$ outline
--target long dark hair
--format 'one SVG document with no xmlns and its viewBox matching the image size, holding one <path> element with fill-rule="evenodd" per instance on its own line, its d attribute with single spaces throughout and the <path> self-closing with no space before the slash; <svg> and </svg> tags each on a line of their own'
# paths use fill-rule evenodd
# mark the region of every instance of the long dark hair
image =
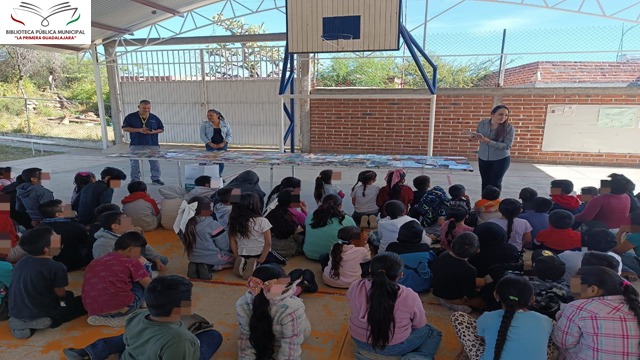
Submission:
<svg viewBox="0 0 640 360">
<path fill-rule="evenodd" d="M 498 332 L 495 345 L 493 360 L 499 360 L 503 351 L 506 342 L 509 329 L 513 319 L 517 311 L 523 309 L 527 309 L 532 300 L 534 289 L 530 282 L 521 276 L 517 275 L 506 275 L 497 283 L 495 291 L 504 311 Z"/>
<path fill-rule="evenodd" d="M 249 323 L 249 339 L 250 343 L 256 352 L 256 360 L 272 360 L 274 355 L 275 339 L 275 335 L 273 331 L 273 320 L 269 311 L 270 302 L 265 295 L 262 289 L 259 294 L 255 295 L 252 305 L 252 311 Z M 274 264 L 266 264 L 258 267 L 254 271 L 252 276 L 259 279 L 264 282 L 285 277 L 286 274 L 282 267 Z"/>
<path fill-rule="evenodd" d="M 507 119 L 503 122 L 498 125 L 497 130 L 495 136 L 492 140 L 496 141 L 504 139 L 506 137 L 507 133 L 508 126 L 510 126 L 509 120 L 508 116 Z M 507 110 L 509 117 L 510 115 L 510 111 L 508 107 L 504 105 L 497 105 L 492 109 L 491 114 L 492 115 L 496 114 L 499 110 L 503 109 Z"/>
<path fill-rule="evenodd" d="M 197 201 L 197 206 L 196 211 L 194 216 L 188 220 L 186 224 L 184 233 L 182 237 L 182 241 L 185 248 L 185 251 L 189 256 L 192 252 L 197 240 L 196 226 L 199 221 L 198 218 L 201 214 L 202 211 L 209 210 L 211 209 L 211 199 L 201 196 L 193 196 L 188 202 L 189 205 Z"/>
<path fill-rule="evenodd" d="M 342 225 L 342 223 L 345 218 L 345 214 L 340 208 L 342 203 L 342 199 L 338 196 L 334 194 L 329 194 L 323 198 L 320 204 L 317 209 L 313 212 L 312 216 L 312 220 L 310 226 L 314 229 L 323 227 L 328 225 L 329 221 L 333 218 L 338 218 L 339 224 Z"/>
<path fill-rule="evenodd" d="M 321 202 L 323 195 L 324 184 L 330 185 L 333 174 L 333 170 L 327 169 L 321 171 L 319 175 L 315 181 L 314 194 L 314 198 L 318 203 Z"/>
<path fill-rule="evenodd" d="M 354 191 L 359 182 L 363 184 L 363 189 L 362 196 L 365 197 L 365 191 L 366 193 L 367 184 L 372 180 L 376 180 L 377 176 L 376 172 L 371 170 L 366 170 L 359 173 L 358 176 L 356 184 L 352 187 L 352 191 Z"/>
<path fill-rule="evenodd" d="M 517 200 L 512 198 L 508 198 L 501 201 L 498 208 L 499 211 L 504 218 L 507 219 L 507 239 L 510 239 L 512 234 L 514 219 L 520 215 L 522 211 L 522 204 Z"/>
<path fill-rule="evenodd" d="M 450 245 L 454 238 L 454 231 L 458 223 L 463 221 L 467 218 L 468 214 L 467 210 L 460 206 L 456 206 L 450 207 L 446 210 L 446 216 L 449 221 L 446 233 L 445 232 L 445 237 L 448 241 Z"/>
<path fill-rule="evenodd" d="M 76 185 L 74 189 L 75 192 L 78 193 L 82 190 L 83 187 L 95 181 L 96 179 L 96 175 L 91 172 L 79 172 L 75 174 L 74 179 L 74 185 Z"/>
<path fill-rule="evenodd" d="M 392 186 L 391 186 L 393 178 L 392 172 L 391 174 L 390 172 L 387 176 L 386 186 L 388 190 L 389 198 L 391 200 L 400 200 L 402 187 L 404 183 L 403 181 L 406 177 L 406 173 L 403 171 L 400 175 L 400 181 L 399 181 Z"/>
<path fill-rule="evenodd" d="M 298 224 L 297 224 L 293 215 L 289 210 L 289 208 L 292 202 L 292 197 L 293 189 L 287 188 L 279 192 L 277 196 L 278 203 L 276 207 L 266 215 L 267 220 L 271 223 L 272 227 L 271 229 L 273 236 L 279 239 L 286 239 L 295 234 Z"/>
<path fill-rule="evenodd" d="M 398 254 L 390 252 L 382 252 L 373 258 L 370 266 L 372 277 L 370 290 L 368 296 L 368 308 L 367 321 L 369 329 L 368 341 L 374 349 L 385 349 L 394 333 L 395 327 L 395 317 L 394 310 L 399 290 L 399 286 L 396 282 L 400 275 L 404 266 L 402 260 Z"/>
<path fill-rule="evenodd" d="M 350 245 L 354 239 L 359 239 L 361 231 L 359 227 L 355 226 L 348 226 L 342 228 L 338 231 L 337 236 L 340 241 L 333 245 L 330 253 L 331 257 L 331 261 L 330 276 L 333 279 L 339 279 L 340 275 L 340 268 L 342 260 L 342 253 L 344 245 Z"/>
<path fill-rule="evenodd" d="M 246 237 L 249 235 L 251 226 L 253 226 L 253 219 L 262 216 L 260 201 L 258 195 L 248 192 L 240 195 L 239 202 L 233 204 L 229 217 L 228 225 L 229 227 L 229 236 L 240 237 Z"/>
<path fill-rule="evenodd" d="M 638 290 L 630 283 L 626 280 L 622 278 L 614 271 L 608 268 L 597 266 L 582 266 L 576 274 L 580 277 L 582 285 L 591 286 L 596 286 L 603 292 L 601 296 L 622 295 L 626 304 L 635 316 L 640 328 L 640 300 Z"/>
<path fill-rule="evenodd" d="M 281 191 L 286 188 L 297 189 L 297 188 L 301 188 L 301 180 L 297 178 L 293 177 L 286 177 L 281 180 L 280 184 L 276 185 L 273 189 L 269 194 L 267 198 L 266 204 L 268 205 L 271 201 L 272 197 L 279 193 Z"/>
</svg>

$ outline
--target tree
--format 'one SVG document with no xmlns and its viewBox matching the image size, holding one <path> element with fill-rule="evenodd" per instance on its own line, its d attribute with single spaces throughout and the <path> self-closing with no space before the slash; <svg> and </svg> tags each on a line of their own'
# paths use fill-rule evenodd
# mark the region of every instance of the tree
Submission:
<svg viewBox="0 0 640 360">
<path fill-rule="evenodd" d="M 61 78 L 64 61 L 64 56 L 58 53 L 39 51 L 33 49 L 13 46 L 4 46 L 0 51 L 0 81 L 8 83 L 16 82 L 18 91 L 26 98 L 25 82 L 28 78 L 39 88 L 52 88 L 51 84 L 53 84 Z"/>
<path fill-rule="evenodd" d="M 281 51 L 278 47 L 271 47 L 263 43 L 253 42 L 241 43 L 239 47 L 234 47 L 231 43 L 217 44 L 213 45 L 207 52 L 211 63 L 207 75 L 214 77 L 279 77 L 281 73 L 281 64 L 283 55 Z M 262 34 L 267 33 L 263 23 L 259 25 L 246 25 L 242 19 L 225 19 L 222 14 L 216 14 L 213 18 L 217 25 L 221 27 L 232 35 L 241 35 Z"/>
<path fill-rule="evenodd" d="M 447 88 L 468 88 L 476 86 L 486 75 L 491 73 L 494 61 L 490 59 L 478 62 L 473 62 L 459 63 L 452 61 L 447 61 L 435 55 L 432 59 L 438 68 L 438 80 L 437 78 L 438 87 Z M 409 63 L 400 64 L 399 68 L 404 77 L 404 87 L 413 88 L 423 88 L 426 86 L 423 79 L 420 74 L 417 67 L 413 61 Z M 424 60 L 422 63 L 428 75 L 431 76 L 431 69 Z"/>
</svg>

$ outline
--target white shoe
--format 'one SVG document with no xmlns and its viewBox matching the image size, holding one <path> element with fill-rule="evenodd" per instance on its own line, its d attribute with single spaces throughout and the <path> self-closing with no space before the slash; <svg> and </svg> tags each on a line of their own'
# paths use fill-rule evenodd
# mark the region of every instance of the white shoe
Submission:
<svg viewBox="0 0 640 360">
<path fill-rule="evenodd" d="M 87 320 L 88 324 L 95 326 L 123 327 L 125 326 L 125 323 L 128 316 L 113 317 L 109 317 L 97 316 L 89 316 Z"/>
</svg>

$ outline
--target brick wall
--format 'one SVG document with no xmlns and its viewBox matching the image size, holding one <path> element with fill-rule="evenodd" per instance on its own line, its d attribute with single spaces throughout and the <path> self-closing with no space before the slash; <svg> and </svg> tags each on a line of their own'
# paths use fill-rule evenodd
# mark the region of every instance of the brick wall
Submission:
<svg viewBox="0 0 640 360">
<path fill-rule="evenodd" d="M 640 154 L 616 154 L 565 152 L 542 152 L 542 144 L 547 104 L 640 105 L 640 91 L 629 88 L 583 88 L 579 89 L 563 88 L 543 88 L 539 89 L 467 89 L 443 90 L 438 94 L 437 103 L 434 147 L 434 156 L 465 156 L 474 159 L 478 143 L 470 143 L 465 135 L 466 131 L 475 130 L 478 120 L 487 118 L 494 104 L 506 104 L 511 110 L 511 120 L 516 129 L 516 138 L 511 152 L 513 161 L 556 164 L 612 165 L 633 166 L 640 165 Z M 402 98 L 423 92 L 401 89 L 317 89 L 311 94 L 337 95 L 343 98 L 321 99 L 315 98 L 311 101 L 310 152 L 329 153 L 425 154 L 428 147 L 429 117 L 429 99 Z M 375 96 L 379 94 L 390 95 L 394 98 L 348 98 L 355 96 Z"/>
</svg>

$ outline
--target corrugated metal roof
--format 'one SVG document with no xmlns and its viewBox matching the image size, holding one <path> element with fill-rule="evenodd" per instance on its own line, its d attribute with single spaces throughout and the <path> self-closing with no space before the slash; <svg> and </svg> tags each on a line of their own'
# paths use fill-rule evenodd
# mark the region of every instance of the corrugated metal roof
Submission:
<svg viewBox="0 0 640 360">
<path fill-rule="evenodd" d="M 179 14 L 222 1 L 223 0 L 91 0 L 92 12 L 92 31 L 91 38 L 93 43 L 99 44 L 112 41 L 127 34 L 117 29 L 134 32 L 166 20 Z M 73 48 L 62 48 L 55 46 L 29 46 L 35 48 L 49 48 L 56 51 L 74 51 Z M 90 45 L 76 46 L 78 50 L 89 49 Z"/>
</svg>

